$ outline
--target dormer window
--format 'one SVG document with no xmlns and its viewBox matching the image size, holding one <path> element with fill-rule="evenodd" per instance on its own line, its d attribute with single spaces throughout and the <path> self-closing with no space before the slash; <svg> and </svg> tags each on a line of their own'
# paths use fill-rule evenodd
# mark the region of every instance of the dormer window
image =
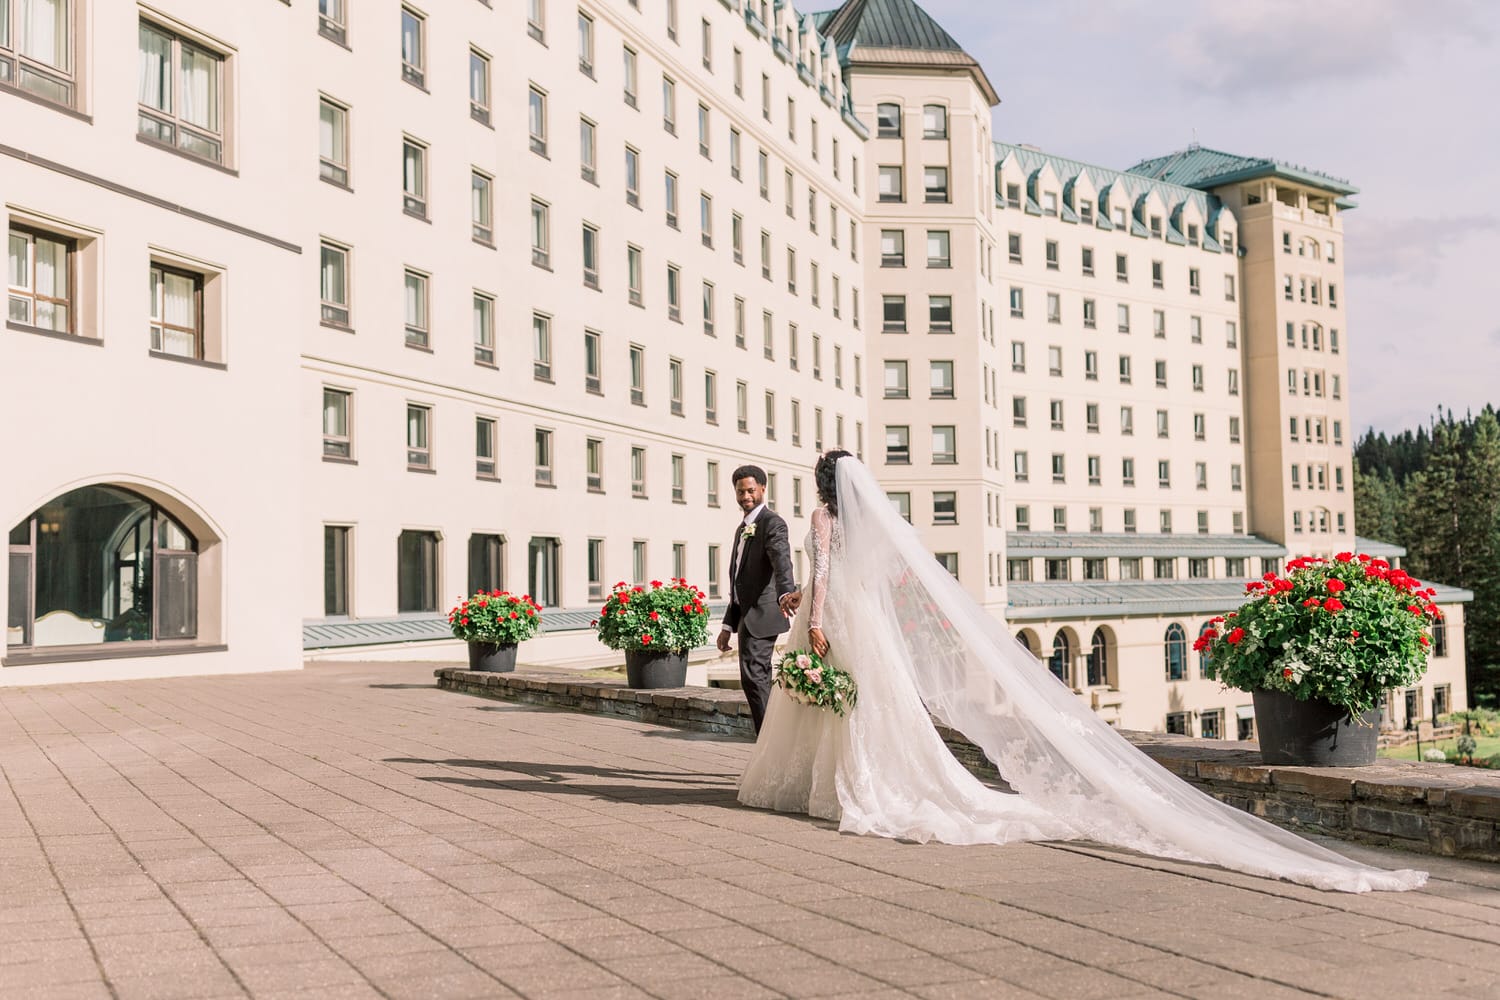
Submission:
<svg viewBox="0 0 1500 1000">
<path fill-rule="evenodd" d="M 1044 215 L 1051 216 L 1055 216 L 1058 214 L 1057 207 L 1057 196 L 1055 192 L 1044 192 L 1042 196 L 1043 210 Z"/>
</svg>

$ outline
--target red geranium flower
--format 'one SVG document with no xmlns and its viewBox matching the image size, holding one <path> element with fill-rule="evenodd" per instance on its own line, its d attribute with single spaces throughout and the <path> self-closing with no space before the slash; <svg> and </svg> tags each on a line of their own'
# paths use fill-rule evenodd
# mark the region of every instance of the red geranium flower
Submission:
<svg viewBox="0 0 1500 1000">
<path fill-rule="evenodd" d="M 1315 597 L 1311 597 L 1302 602 L 1302 606 L 1307 607 L 1320 607 L 1321 603 L 1319 599 Z"/>
<path fill-rule="evenodd" d="M 1412 604 L 1407 606 L 1406 610 L 1414 615 L 1419 616 L 1422 614 L 1422 607 Z"/>
<path fill-rule="evenodd" d="M 1357 638 L 1362 634 L 1357 630 L 1351 630 L 1351 637 Z"/>
<path fill-rule="evenodd" d="M 1342 563 L 1348 563 L 1354 560 L 1354 555 L 1349 552 L 1342 552 L 1335 556 L 1336 560 Z"/>
<path fill-rule="evenodd" d="M 652 637 L 648 634 L 643 634 L 641 638 L 642 645 L 648 645 L 652 642 Z"/>
<path fill-rule="evenodd" d="M 1430 645 L 1430 641 L 1426 635 L 1418 635 L 1419 642 L 1425 647 Z"/>
<path fill-rule="evenodd" d="M 1289 678 L 1293 677 L 1293 670 L 1290 668 L 1283 668 L 1283 675 L 1285 678 Z"/>
<path fill-rule="evenodd" d="M 1324 609 L 1332 613 L 1336 613 L 1344 609 L 1345 605 L 1337 598 L 1329 598 L 1324 601 L 1323 605 Z"/>
<path fill-rule="evenodd" d="M 649 614 L 649 619 L 653 621 L 659 620 L 659 613 L 653 610 Z"/>
<path fill-rule="evenodd" d="M 1338 593 L 1346 590 L 1346 585 L 1342 580 L 1335 578 L 1331 578 L 1326 581 L 1326 588 L 1332 593 Z"/>
<path fill-rule="evenodd" d="M 1245 632 L 1243 628 L 1237 627 L 1230 631 L 1226 637 L 1227 641 L 1233 645 L 1238 645 L 1243 639 Z"/>
</svg>

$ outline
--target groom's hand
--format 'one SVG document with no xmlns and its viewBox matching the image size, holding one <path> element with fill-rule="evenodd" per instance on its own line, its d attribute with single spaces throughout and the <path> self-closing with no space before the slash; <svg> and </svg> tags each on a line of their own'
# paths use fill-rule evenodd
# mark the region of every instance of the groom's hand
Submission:
<svg viewBox="0 0 1500 1000">
<path fill-rule="evenodd" d="M 730 648 L 730 641 L 731 633 L 729 629 L 725 628 L 719 633 L 716 644 L 718 649 L 721 653 L 727 653 Z"/>
<path fill-rule="evenodd" d="M 794 591 L 783 595 L 779 600 L 779 606 L 781 611 L 785 617 L 790 618 L 794 617 L 800 605 L 801 597 L 800 591 Z"/>
</svg>

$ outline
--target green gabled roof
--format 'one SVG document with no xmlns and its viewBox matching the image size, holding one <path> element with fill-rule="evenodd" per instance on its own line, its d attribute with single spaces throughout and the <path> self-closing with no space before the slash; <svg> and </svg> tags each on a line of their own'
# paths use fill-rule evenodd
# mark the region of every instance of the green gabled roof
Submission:
<svg viewBox="0 0 1500 1000">
<path fill-rule="evenodd" d="M 999 98 L 979 63 L 914 0 L 847 0 L 839 8 L 814 15 L 818 31 L 834 40 L 844 65 L 930 69 L 951 68 L 969 73 L 992 105 L 999 103 Z"/>
<path fill-rule="evenodd" d="M 832 14 L 828 25 L 821 30 L 833 37 L 839 46 L 858 44 L 878 48 L 900 48 L 963 52 L 962 46 L 912 0 L 849 0 Z"/>
<path fill-rule="evenodd" d="M 1267 158 L 1245 157 L 1194 145 L 1172 154 L 1143 161 L 1129 168 L 1128 172 L 1186 186 L 1204 189 L 1267 176 L 1280 177 L 1346 197 L 1357 193 L 1358 189 L 1347 181 L 1319 171 Z"/>
</svg>

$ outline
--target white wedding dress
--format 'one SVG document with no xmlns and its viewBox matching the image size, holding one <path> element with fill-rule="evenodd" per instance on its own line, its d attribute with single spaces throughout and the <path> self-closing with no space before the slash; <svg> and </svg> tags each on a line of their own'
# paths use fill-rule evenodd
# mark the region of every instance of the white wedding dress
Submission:
<svg viewBox="0 0 1500 1000">
<path fill-rule="evenodd" d="M 813 569 L 786 648 L 809 649 L 808 628 L 819 626 L 831 645 L 827 660 L 848 671 L 858 684 L 857 706 L 844 717 L 793 701 L 774 687 L 761 734 L 740 782 L 739 799 L 745 805 L 838 820 L 841 831 L 955 844 L 1000 844 L 1017 841 L 1084 839 L 1178 860 L 1208 864 L 1325 889 L 1355 892 L 1414 889 L 1427 881 L 1424 871 L 1385 871 L 1358 863 L 1214 799 L 1170 774 L 1114 731 L 1009 635 L 1003 623 L 983 610 L 926 550 L 913 528 L 894 511 L 876 480 L 856 458 L 842 458 L 836 466 L 838 516 L 817 508 L 805 546 Z M 1002 792 L 981 783 L 951 755 L 932 723 L 933 719 L 967 736 L 993 761 L 1015 794 Z"/>
</svg>

